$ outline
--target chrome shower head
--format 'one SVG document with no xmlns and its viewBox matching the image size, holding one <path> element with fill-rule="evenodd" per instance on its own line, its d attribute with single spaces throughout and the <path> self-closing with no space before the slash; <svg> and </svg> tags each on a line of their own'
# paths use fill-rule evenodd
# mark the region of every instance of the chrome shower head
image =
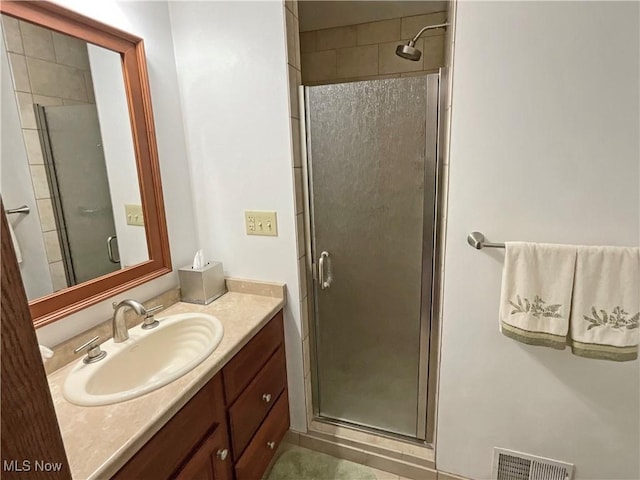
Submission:
<svg viewBox="0 0 640 480">
<path fill-rule="evenodd" d="M 421 51 L 413 46 L 415 45 L 413 41 L 411 41 L 406 45 L 398 45 L 396 49 L 396 55 L 408 60 L 414 61 L 418 61 L 421 57 Z"/>
<path fill-rule="evenodd" d="M 420 60 L 422 52 L 419 49 L 415 48 L 415 43 L 425 31 L 440 28 L 444 28 L 450 24 L 444 23 L 442 24 L 432 25 L 423 27 L 406 45 L 398 45 L 396 49 L 396 54 L 402 58 L 413 61 L 417 61 Z"/>
</svg>

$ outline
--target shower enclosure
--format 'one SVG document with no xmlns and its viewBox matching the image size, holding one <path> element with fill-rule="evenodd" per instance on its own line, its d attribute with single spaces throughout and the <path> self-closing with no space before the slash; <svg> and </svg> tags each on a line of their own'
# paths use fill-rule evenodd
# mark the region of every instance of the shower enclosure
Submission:
<svg viewBox="0 0 640 480">
<path fill-rule="evenodd" d="M 429 357 L 434 261 L 434 239 L 436 216 L 437 141 L 439 74 L 419 77 L 401 78 L 305 87 L 305 98 L 312 257 L 314 261 L 314 288 L 315 316 L 313 324 L 314 409 L 318 419 L 415 440 L 430 441 L 428 398 L 434 394 L 429 389 Z"/>
<path fill-rule="evenodd" d="M 121 269 L 117 243 L 115 224 L 97 109 L 94 103 L 80 105 L 46 106 L 37 105 L 36 109 L 40 138 L 47 168 L 47 178 L 52 194 L 53 213 L 55 218 L 67 285 L 72 286 Z"/>
</svg>

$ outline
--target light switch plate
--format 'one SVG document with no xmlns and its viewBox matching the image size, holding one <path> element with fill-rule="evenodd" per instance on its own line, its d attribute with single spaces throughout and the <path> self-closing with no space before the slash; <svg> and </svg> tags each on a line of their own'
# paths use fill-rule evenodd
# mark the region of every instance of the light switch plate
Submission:
<svg viewBox="0 0 640 480">
<path fill-rule="evenodd" d="M 144 226 L 144 220 L 143 213 L 141 205 L 125 205 L 125 210 L 127 222 L 127 225 L 136 226 Z"/>
<path fill-rule="evenodd" d="M 277 236 L 277 216 L 275 211 L 245 211 L 245 226 L 247 235 L 272 236 Z"/>
</svg>

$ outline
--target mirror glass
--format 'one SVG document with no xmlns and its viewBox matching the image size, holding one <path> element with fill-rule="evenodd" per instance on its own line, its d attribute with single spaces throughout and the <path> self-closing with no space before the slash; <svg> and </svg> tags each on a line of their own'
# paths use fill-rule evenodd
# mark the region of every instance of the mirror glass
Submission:
<svg viewBox="0 0 640 480">
<path fill-rule="evenodd" d="M 0 69 L 2 73 L 2 153 L 0 168 L 0 186 L 14 241 L 27 297 L 31 301 L 64 289 L 149 260 L 136 161 L 121 58 L 120 53 L 2 14 L 3 48 Z"/>
</svg>

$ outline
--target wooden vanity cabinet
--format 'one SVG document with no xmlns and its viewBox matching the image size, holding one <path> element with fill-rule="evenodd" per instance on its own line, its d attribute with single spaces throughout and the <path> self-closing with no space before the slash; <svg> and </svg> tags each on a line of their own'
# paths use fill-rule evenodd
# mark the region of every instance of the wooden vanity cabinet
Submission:
<svg viewBox="0 0 640 480">
<path fill-rule="evenodd" d="M 119 480 L 141 479 L 216 480 L 259 480 L 273 457 L 277 448 L 289 427 L 289 416 L 284 349 L 283 316 L 281 310 L 203 388 L 157 432 L 113 478 Z"/>
<path fill-rule="evenodd" d="M 144 479 L 162 480 L 176 477 L 186 463 L 200 451 L 209 438 L 214 437 L 220 440 L 219 449 L 229 449 L 225 409 L 222 401 L 223 389 L 220 375 L 216 375 L 181 409 L 147 442 L 125 466 L 121 468 L 113 478 L 119 480 Z M 231 470 L 229 466 L 229 474 L 216 476 L 215 480 L 232 480 Z"/>
</svg>

